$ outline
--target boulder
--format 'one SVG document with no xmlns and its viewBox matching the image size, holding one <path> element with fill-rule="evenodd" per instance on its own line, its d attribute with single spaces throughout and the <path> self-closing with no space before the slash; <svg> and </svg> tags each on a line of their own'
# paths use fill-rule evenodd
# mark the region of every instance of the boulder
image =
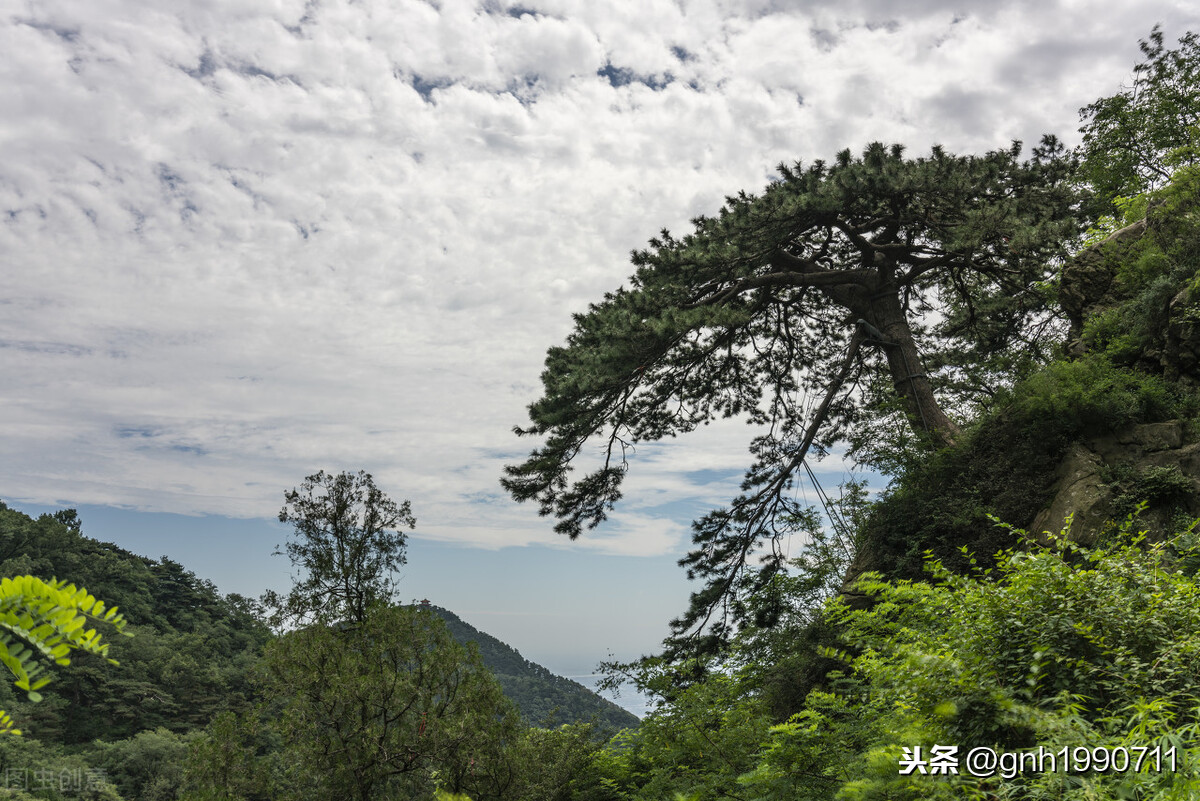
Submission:
<svg viewBox="0 0 1200 801">
<path fill-rule="evenodd" d="M 1130 246 L 1138 241 L 1146 230 L 1147 224 L 1145 219 L 1113 232 L 1105 239 L 1081 251 L 1063 269 L 1059 286 L 1059 301 L 1071 324 L 1068 349 L 1078 349 L 1084 320 L 1100 310 L 1114 305 L 1125 298 L 1118 296 L 1118 288 L 1115 284 L 1116 266 L 1120 258 Z"/>
</svg>

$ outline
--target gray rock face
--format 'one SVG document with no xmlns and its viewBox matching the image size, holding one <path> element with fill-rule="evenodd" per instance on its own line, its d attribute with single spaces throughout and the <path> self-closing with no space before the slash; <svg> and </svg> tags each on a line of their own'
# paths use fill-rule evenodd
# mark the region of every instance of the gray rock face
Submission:
<svg viewBox="0 0 1200 801">
<path fill-rule="evenodd" d="M 1184 512 L 1193 517 L 1200 516 L 1200 442 L 1191 442 L 1186 424 L 1174 421 L 1138 425 L 1114 434 L 1095 438 L 1072 446 L 1059 468 L 1053 501 L 1034 520 L 1030 531 L 1044 540 L 1047 532 L 1059 533 L 1069 515 L 1073 515 L 1068 537 L 1088 544 L 1094 541 L 1114 517 L 1124 517 L 1132 505 L 1141 500 L 1149 502 L 1148 510 L 1139 520 L 1139 527 L 1166 531 L 1177 514 Z"/>
<path fill-rule="evenodd" d="M 1071 322 L 1069 338 L 1073 347 L 1077 348 L 1084 320 L 1101 309 L 1114 305 L 1125 298 L 1118 297 L 1114 284 L 1117 260 L 1129 246 L 1136 242 L 1146 230 L 1146 221 L 1142 220 L 1114 232 L 1104 240 L 1081 251 L 1064 267 L 1059 288 L 1059 302 Z"/>
<path fill-rule="evenodd" d="M 1031 532 L 1040 537 L 1047 533 L 1056 533 L 1062 530 L 1068 517 L 1073 515 L 1068 535 L 1077 539 L 1080 532 L 1097 530 L 1109 518 L 1112 495 L 1111 488 L 1099 477 L 1103 462 L 1097 454 L 1080 444 L 1072 446 L 1059 469 L 1055 496 L 1049 507 L 1039 514 L 1032 525 Z"/>
<path fill-rule="evenodd" d="M 1166 378 L 1171 379 L 1200 376 L 1200 305 L 1195 286 L 1188 286 L 1179 292 L 1170 302 L 1163 357 Z"/>
</svg>

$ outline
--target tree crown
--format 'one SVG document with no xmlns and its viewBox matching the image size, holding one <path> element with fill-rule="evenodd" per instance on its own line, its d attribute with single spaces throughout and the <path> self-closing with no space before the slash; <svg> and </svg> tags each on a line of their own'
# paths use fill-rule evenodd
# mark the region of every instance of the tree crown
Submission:
<svg viewBox="0 0 1200 801">
<path fill-rule="evenodd" d="M 1145 59 L 1134 68 L 1132 84 L 1113 95 L 1100 99 L 1081 109 L 1083 141 L 1082 147 L 1084 174 L 1095 188 L 1103 204 L 1110 207 L 1117 198 L 1130 196 L 1162 186 L 1177 165 L 1200 163 L 1200 38 L 1192 31 L 1179 38 L 1179 48 L 1166 49 L 1162 30 L 1156 25 L 1148 39 L 1138 42 Z"/>
<path fill-rule="evenodd" d="M 529 406 L 531 425 L 516 432 L 546 438 L 523 464 L 507 467 L 502 483 L 518 501 L 536 500 L 542 514 L 558 517 L 556 530 L 573 538 L 605 519 L 619 498 L 630 446 L 687 432 L 718 417 L 745 416 L 763 432 L 750 443 L 754 461 L 743 484 L 743 495 L 693 524 L 696 548 L 682 563 L 707 584 L 676 628 L 685 629 L 710 623 L 740 586 L 752 591 L 762 582 L 741 581 L 751 571 L 750 556 L 767 543 L 763 582 L 783 563 L 776 545 L 801 515 L 788 491 L 811 447 L 818 451 L 857 436 L 882 417 L 892 419 L 897 408 L 918 440 L 932 446 L 952 442 L 958 428 L 942 407 L 955 392 L 961 397 L 987 395 L 1014 367 L 1047 342 L 1044 282 L 1078 230 L 1072 157 L 1051 137 L 1022 161 L 1020 144 L 984 156 L 955 156 L 935 147 L 927 157 L 906 159 L 902 147 L 871 144 L 858 159 L 845 150 L 833 162 L 780 168 L 781 177 L 758 196 L 742 193 L 729 198 L 718 216 L 694 219 L 694 232 L 679 239 L 664 230 L 647 249 L 634 252 L 630 285 L 575 316 L 575 326 L 564 347 L 550 348 L 542 377 L 543 397 Z M 573 482 L 571 471 L 584 460 L 587 443 L 599 441 L 601 461 Z M 858 436 L 861 456 L 870 457 L 869 438 Z M 892 415 L 872 404 L 873 398 L 889 403 Z"/>
<path fill-rule="evenodd" d="M 279 514 L 279 521 L 295 525 L 292 537 L 279 553 L 286 553 L 296 567 L 302 568 L 307 575 L 297 578 L 286 600 L 268 592 L 267 603 L 279 609 L 283 618 L 326 622 L 339 619 L 361 622 L 373 604 L 391 602 L 395 587 L 395 573 L 406 561 L 405 553 L 407 536 L 402 529 L 416 527 L 408 500 L 397 504 L 375 485 L 373 477 L 367 472 L 330 474 L 321 471 L 306 478 L 299 488 L 285 493 L 285 504 Z"/>
</svg>

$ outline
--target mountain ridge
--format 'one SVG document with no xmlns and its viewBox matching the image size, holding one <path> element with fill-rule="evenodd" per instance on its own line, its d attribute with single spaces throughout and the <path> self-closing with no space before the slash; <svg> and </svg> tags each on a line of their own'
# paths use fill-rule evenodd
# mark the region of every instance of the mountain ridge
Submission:
<svg viewBox="0 0 1200 801">
<path fill-rule="evenodd" d="M 524 657 L 512 646 L 476 628 L 451 611 L 427 602 L 421 602 L 420 606 L 430 609 L 444 621 L 454 638 L 463 645 L 474 642 L 485 665 L 496 677 L 504 692 L 517 706 L 523 718 L 531 725 L 561 724 L 594 720 L 600 728 L 614 730 L 636 726 L 641 722 L 635 715 L 573 680 L 563 677 Z"/>
</svg>

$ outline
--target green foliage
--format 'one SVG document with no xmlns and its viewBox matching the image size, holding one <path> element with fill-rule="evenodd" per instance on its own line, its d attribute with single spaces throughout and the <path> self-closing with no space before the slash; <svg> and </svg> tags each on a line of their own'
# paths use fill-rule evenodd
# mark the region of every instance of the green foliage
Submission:
<svg viewBox="0 0 1200 801">
<path fill-rule="evenodd" d="M 729 798 L 762 801 L 797 801 L 801 799 L 832 799 L 838 788 L 862 773 L 862 753 L 877 739 L 880 714 L 860 681 L 836 673 L 826 678 L 825 673 L 842 665 L 836 658 L 825 658 L 824 689 L 808 689 L 792 710 L 780 711 L 771 685 L 793 669 L 795 662 L 749 657 L 770 652 L 782 655 L 788 635 L 780 628 L 741 631 L 727 660 L 698 676 L 685 665 L 671 664 L 661 659 L 646 659 L 627 668 L 636 686 L 660 700 L 638 730 L 618 734 L 594 760 L 599 779 L 593 788 L 598 799 L 649 801 L 666 798 L 711 800 Z M 792 643 L 793 658 L 815 645 L 809 624 L 805 641 Z M 769 648 L 757 642 L 765 637 L 773 641 Z"/>
<path fill-rule="evenodd" d="M 1092 316 L 1085 324 L 1081 338 L 1090 351 L 1102 353 L 1116 364 L 1134 366 L 1155 352 L 1156 334 L 1160 335 L 1165 326 L 1168 306 L 1179 286 L 1165 275 L 1142 289 L 1131 302 L 1100 311 Z M 1150 364 L 1151 369 L 1158 364 Z"/>
<path fill-rule="evenodd" d="M 1054 362 L 1012 391 L 1011 400 L 1002 414 L 1003 422 L 1025 437 L 1062 442 L 1070 441 L 1084 433 L 1094 436 L 1114 431 L 1135 423 L 1163 420 L 1190 411 L 1190 398 L 1159 377 L 1117 367 L 1101 354 L 1068 362 Z"/>
<path fill-rule="evenodd" d="M 474 651 L 465 649 L 453 640 L 442 621 L 426 609 L 374 606 L 361 623 L 332 626 L 313 625 L 284 635 L 269 646 L 261 668 L 265 694 L 283 706 L 278 726 L 290 761 L 292 785 L 308 788 L 322 797 L 347 797 L 365 801 L 378 797 L 429 798 L 437 785 L 450 792 L 468 792 L 480 801 L 497 797 L 509 778 L 501 746 L 516 736 L 516 716 Z"/>
<path fill-rule="evenodd" d="M 1122 492 L 1114 498 L 1112 508 L 1113 514 L 1121 518 L 1134 515 L 1146 506 L 1150 505 L 1184 501 L 1193 491 L 1192 481 L 1180 470 L 1178 464 L 1168 466 L 1150 466 L 1129 477 L 1122 488 Z"/>
<path fill-rule="evenodd" d="M 284 756 L 279 750 L 279 738 L 267 721 L 266 710 L 260 706 L 239 715 L 228 711 L 217 714 L 204 730 L 191 739 L 187 756 L 184 762 L 183 790 L 181 797 L 187 801 L 230 801 L 234 799 L 270 801 L 289 795 L 282 781 L 283 769 L 281 763 Z"/>
<path fill-rule="evenodd" d="M 31 703 L 43 699 L 38 691 L 51 680 L 40 675 L 44 668 L 40 660 L 51 661 L 61 666 L 69 664 L 72 652 L 92 653 L 107 658 L 109 647 L 95 628 L 86 628 L 88 620 L 110 624 L 119 632 L 123 631 L 126 622 L 115 607 L 109 608 L 87 592 L 63 581 L 53 580 L 47 582 L 33 576 L 0 579 L 0 660 L 15 677 L 15 687 L 25 691 Z M 20 734 L 7 713 L 0 711 L 0 733 Z"/>
<path fill-rule="evenodd" d="M 1094 288 L 1082 307 L 1071 312 L 1078 317 L 1087 314 L 1087 319 L 1076 319 L 1081 341 L 1091 353 L 1102 353 L 1115 364 L 1172 376 L 1196 373 L 1189 331 L 1198 319 L 1195 309 L 1200 293 L 1196 285 L 1200 262 L 1200 221 L 1196 207 L 1200 200 L 1200 168 L 1194 166 L 1178 169 L 1162 188 L 1140 195 L 1130 229 L 1140 226 L 1143 232 L 1135 237 L 1123 236 L 1100 244 L 1079 259 L 1088 259 L 1091 266 L 1077 272 L 1075 279 L 1080 285 L 1106 285 L 1099 298 Z"/>
<path fill-rule="evenodd" d="M 1200 745 L 1195 733 L 1200 707 L 1200 604 L 1200 589 L 1195 576 L 1177 570 L 1175 539 L 1149 548 L 1127 529 L 1123 540 L 1109 548 L 1088 549 L 1060 538 L 1044 548 L 1024 539 L 1025 550 L 1003 553 L 994 569 L 966 576 L 950 571 L 935 559 L 928 564 L 934 584 L 864 578 L 860 586 L 875 602 L 867 609 L 841 606 L 836 613 L 856 654 L 850 660 L 857 674 L 870 685 L 876 708 L 886 712 L 886 722 L 865 761 L 880 768 L 858 782 L 854 792 L 869 797 L 922 798 L 938 791 L 939 780 L 921 776 L 917 786 L 897 775 L 895 758 L 901 746 L 955 744 L 961 749 L 981 744 L 1004 749 L 1132 744 L 1152 746 L 1159 737 L 1176 737 L 1187 750 Z M 1005 780 L 1010 798 L 1114 798 L 1119 785 L 1153 795 L 1175 779 L 1151 776 L 1092 775 L 1073 791 L 1062 785 L 1062 776 L 1047 774 Z M 1000 789 L 1000 780 L 960 777 L 950 782 L 956 797 L 984 797 Z"/>
<path fill-rule="evenodd" d="M 1083 141 L 1083 172 L 1106 204 L 1160 186 L 1169 178 L 1174 167 L 1197 163 L 1200 142 L 1200 37 L 1190 32 L 1181 37 L 1178 49 L 1166 49 L 1161 29 L 1156 26 L 1140 46 L 1145 60 L 1135 67 L 1132 84 L 1113 96 L 1101 99 L 1081 109 Z"/>
<path fill-rule="evenodd" d="M 0 776 L 5 788 L 3 797 L 25 801 L 129 801 L 120 794 L 103 769 L 99 768 L 89 754 L 76 754 L 29 737 L 0 737 Z"/>
<path fill-rule="evenodd" d="M 763 734 L 771 723 L 762 703 L 755 699 L 739 676 L 717 673 L 680 690 L 666 690 L 674 681 L 674 671 L 666 665 L 645 663 L 639 667 L 641 686 L 668 692 L 671 699 L 646 718 L 637 730 L 625 732 L 610 744 L 607 756 L 599 764 L 603 784 L 618 798 L 644 800 L 671 798 L 674 793 L 698 801 L 735 797 L 739 788 L 738 777 L 752 768 Z"/>
<path fill-rule="evenodd" d="M 237 596 L 221 597 L 210 582 L 202 581 L 170 559 L 150 560 L 83 536 L 78 516 L 72 509 L 34 519 L 0 505 L 0 572 L 11 576 L 35 570 L 81 577 L 96 595 L 119 602 L 124 613 L 135 607 L 144 625 L 127 626 L 123 633 L 136 635 L 112 640 L 105 654 L 76 651 L 69 664 L 59 668 L 54 682 L 42 688 L 44 699 L 36 704 L 14 694 L 12 685 L 0 686 L 0 706 L 11 710 L 24 729 L 35 731 L 41 740 L 15 752 L 8 766 L 29 779 L 27 798 L 176 798 L 184 768 L 187 733 L 205 724 L 220 708 L 244 708 L 252 691 L 248 680 L 251 666 L 270 632 L 259 619 L 256 603 Z M 106 783 L 64 794 L 41 787 L 33 778 L 52 774 L 75 783 Z M 120 661 L 120 669 L 112 669 L 108 659 Z"/>
<path fill-rule="evenodd" d="M 827 608 L 832 623 L 840 628 L 840 646 L 827 649 L 848 673 L 830 673 L 827 687 L 809 692 L 802 709 L 782 720 L 769 716 L 760 691 L 765 665 L 752 662 L 737 670 L 715 671 L 679 690 L 675 667 L 662 662 L 641 676 L 643 685 L 661 690 L 665 699 L 637 731 L 616 737 L 596 758 L 595 797 L 642 801 L 665 798 L 825 801 L 860 799 L 1185 799 L 1200 789 L 1200 597 L 1198 576 L 1183 568 L 1197 559 L 1186 538 L 1165 537 L 1155 546 L 1126 526 L 1112 545 L 1088 549 L 1061 537 L 1041 546 L 1014 530 L 1023 548 L 1002 553 L 989 569 L 969 554 L 962 557 L 971 568 L 965 575 L 930 557 L 926 562 L 929 581 L 884 581 L 876 575 L 862 577 L 859 588 L 868 605 L 840 598 Z M 958 745 L 961 760 L 971 747 L 988 747 L 1003 752 L 1070 747 L 1176 747 L 1179 759 L 1176 771 L 1094 772 L 1073 776 L 1050 772 L 1004 777 L 901 775 L 897 767 L 904 748 L 921 747 L 927 755 L 933 745 Z"/>
<path fill-rule="evenodd" d="M 121 661 L 120 670 L 112 670 L 99 654 L 76 654 L 35 705 L 18 697 L 12 684 L 0 685 L 0 706 L 11 709 L 25 728 L 35 730 L 41 739 L 13 753 L 9 768 L 29 772 L 28 794 L 13 797 L 59 798 L 32 780 L 67 770 L 74 776 L 108 777 L 100 798 L 185 798 L 193 801 L 323 799 L 324 780 L 313 780 L 279 724 L 290 701 L 280 694 L 263 703 L 264 688 L 250 683 L 261 649 L 271 637 L 256 603 L 238 596 L 220 597 L 212 586 L 169 559 L 149 560 L 82 536 L 78 516 L 69 512 L 35 519 L 0 508 L 0 554 L 8 571 L 37 567 L 48 572 L 74 568 L 89 576 L 99 595 L 126 598 L 146 611 L 151 624 L 125 628 L 136 636 L 112 641 L 108 655 Z M 555 785 L 590 787 L 591 756 L 596 750 L 597 730 L 584 726 L 554 730 L 522 729 L 504 719 L 497 725 L 478 723 L 480 747 L 465 756 L 465 763 L 446 762 L 427 772 L 429 784 L 469 787 L 472 798 L 543 801 Z M 561 720 L 585 719 L 599 713 L 609 729 L 637 721 L 625 713 L 613 713 L 582 688 L 530 664 L 515 651 L 457 621 L 460 635 L 472 632 L 516 692 L 537 695 L 532 719 L 540 720 L 553 709 Z M 89 573 L 95 563 L 103 564 L 104 576 Z"/>
<path fill-rule="evenodd" d="M 179 797 L 183 782 L 184 766 L 190 737 L 182 736 L 163 728 L 142 732 L 129 739 L 95 744 L 87 753 L 89 763 L 102 770 L 106 780 L 114 786 L 124 798 L 142 801 L 172 801 Z"/>
<path fill-rule="evenodd" d="M 572 725 L 555 728 L 526 727 L 506 750 L 505 757 L 509 764 L 513 782 L 506 790 L 502 797 L 522 801 L 608 801 L 609 797 L 600 784 L 601 775 L 595 764 L 602 745 L 597 740 L 593 728 L 588 725 Z"/>
<path fill-rule="evenodd" d="M 285 493 L 285 504 L 279 514 L 279 521 L 294 524 L 295 532 L 282 552 L 306 575 L 294 578 L 294 585 L 285 600 L 270 591 L 263 599 L 278 610 L 278 620 L 328 623 L 337 620 L 363 621 L 372 605 L 391 602 L 394 591 L 394 574 L 405 562 L 406 535 L 401 529 L 416 526 L 409 502 L 395 503 L 376 487 L 372 476 L 364 471 L 334 475 L 321 472 L 307 477 L 299 488 Z"/>
<path fill-rule="evenodd" d="M 1118 196 L 1111 200 L 1114 210 L 1112 214 L 1101 215 L 1085 232 L 1081 245 L 1084 249 L 1099 244 L 1115 232 L 1144 218 L 1147 210 L 1148 194 L 1143 193 L 1130 196 Z"/>
<path fill-rule="evenodd" d="M 855 697 L 842 693 L 815 691 L 808 696 L 805 708 L 783 723 L 771 726 L 760 749 L 756 767 L 739 778 L 743 796 L 764 801 L 821 801 L 832 798 L 835 792 L 852 784 L 864 767 L 861 752 L 878 733 L 874 707 L 861 696 Z"/>
<path fill-rule="evenodd" d="M 83 536 L 75 510 L 64 510 L 54 515 L 43 515 L 35 520 L 0 503 L 0 575 L 65 575 L 103 597 L 122 610 L 126 617 L 144 623 L 168 625 L 173 624 L 154 608 L 153 589 L 156 583 L 151 567 L 154 561 L 133 555 L 108 543 L 101 543 Z"/>
</svg>

